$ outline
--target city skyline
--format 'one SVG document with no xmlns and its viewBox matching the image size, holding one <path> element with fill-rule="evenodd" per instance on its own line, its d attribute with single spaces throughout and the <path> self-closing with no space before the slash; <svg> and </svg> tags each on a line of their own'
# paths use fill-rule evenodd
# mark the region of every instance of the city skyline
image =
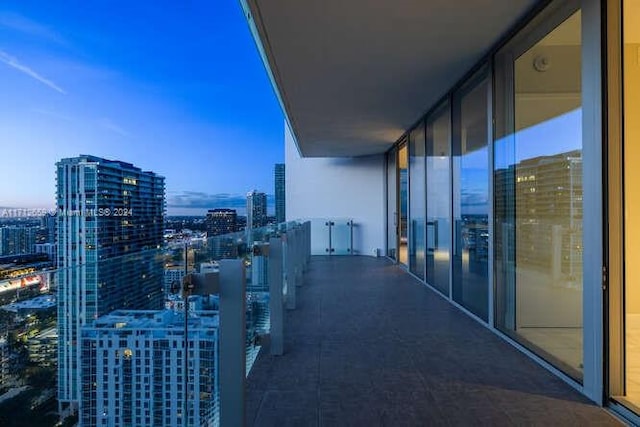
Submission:
<svg viewBox="0 0 640 427">
<path fill-rule="evenodd" d="M 49 5 L 45 8 L 39 2 L 4 2 L 0 9 L 0 35 L 4 42 L 0 49 L 0 72 L 5 96 L 0 101 L 0 138 L 4 141 L 0 169 L 0 207 L 49 209 L 55 202 L 54 188 L 55 162 L 62 158 L 88 154 L 110 159 L 125 159 L 147 170 L 157 171 L 167 178 L 167 211 L 169 215 L 204 214 L 209 208 L 232 207 L 236 196 L 242 197 L 252 188 L 273 189 L 272 165 L 283 160 L 282 132 L 283 117 L 239 6 L 235 3 L 178 5 L 153 8 L 143 5 L 127 5 L 126 13 L 104 2 L 81 7 Z M 141 28 L 130 23 L 152 20 L 155 26 Z"/>
</svg>

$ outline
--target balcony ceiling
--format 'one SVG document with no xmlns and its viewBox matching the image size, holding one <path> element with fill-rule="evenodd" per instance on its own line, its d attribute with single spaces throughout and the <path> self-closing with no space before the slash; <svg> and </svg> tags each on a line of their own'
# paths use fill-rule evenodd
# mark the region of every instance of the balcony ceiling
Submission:
<svg viewBox="0 0 640 427">
<path fill-rule="evenodd" d="M 281 0 L 241 0 L 248 5 L 269 67 L 302 155 L 310 157 L 334 157 L 367 155 L 383 152 L 483 56 L 493 44 L 535 4 L 537 0 L 480 0 L 468 1 L 434 0 L 326 0 L 319 1 Z"/>
</svg>

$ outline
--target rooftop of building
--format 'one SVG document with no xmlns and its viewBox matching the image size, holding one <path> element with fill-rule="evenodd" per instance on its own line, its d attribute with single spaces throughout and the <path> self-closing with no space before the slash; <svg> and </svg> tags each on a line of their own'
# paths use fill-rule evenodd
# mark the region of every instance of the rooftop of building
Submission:
<svg viewBox="0 0 640 427">
<path fill-rule="evenodd" d="M 16 313 L 22 310 L 39 310 L 48 309 L 56 307 L 56 297 L 51 294 L 36 297 L 31 299 L 20 301 L 5 305 L 1 307 L 3 310 L 12 312 Z"/>
<path fill-rule="evenodd" d="M 81 163 L 97 163 L 101 165 L 138 173 L 149 174 L 159 178 L 164 178 L 152 171 L 144 171 L 140 168 L 130 163 L 119 160 L 115 160 L 107 159 L 92 155 L 81 154 L 77 157 L 73 157 L 60 159 L 57 164 L 63 164 L 68 163 L 72 164 Z"/>
<path fill-rule="evenodd" d="M 217 214 L 215 213 L 221 214 L 225 213 L 226 214 L 230 214 L 228 213 L 235 214 L 237 213 L 236 209 L 226 208 L 216 208 L 214 209 L 210 209 L 209 208 L 208 213 Z"/>
<path fill-rule="evenodd" d="M 181 312 L 172 310 L 164 309 L 166 310 L 118 310 L 97 319 L 89 328 L 94 329 L 124 329 L 147 330 L 180 328 L 184 328 L 184 317 Z M 192 313 L 189 319 L 189 328 L 206 329 L 218 328 L 219 323 L 218 312 L 213 310 L 200 310 Z"/>
<path fill-rule="evenodd" d="M 58 337 L 57 328 L 56 326 L 43 330 L 39 333 L 30 339 L 34 340 L 51 339 L 55 339 Z"/>
</svg>

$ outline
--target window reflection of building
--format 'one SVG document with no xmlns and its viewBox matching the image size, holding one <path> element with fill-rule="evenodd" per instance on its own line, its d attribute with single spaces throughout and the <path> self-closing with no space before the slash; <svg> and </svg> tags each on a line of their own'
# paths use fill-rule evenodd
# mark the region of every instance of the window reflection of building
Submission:
<svg viewBox="0 0 640 427">
<path fill-rule="evenodd" d="M 452 107 L 452 156 L 454 239 L 453 252 L 452 293 L 453 299 L 485 321 L 488 320 L 488 249 L 489 177 L 488 120 L 488 114 L 486 110 L 488 87 L 487 70 L 483 69 L 454 95 Z"/>
<path fill-rule="evenodd" d="M 496 194 L 496 211 L 503 212 L 507 194 L 515 194 L 515 201 L 517 208 L 515 241 L 519 267 L 525 267 L 551 273 L 553 284 L 557 286 L 581 287 L 582 254 L 582 158 L 580 149 L 569 152 L 527 159 L 508 169 L 497 170 L 494 183 Z"/>
<path fill-rule="evenodd" d="M 582 378 L 583 363 L 582 228 L 583 215 L 582 162 L 582 131 L 581 40 L 582 16 L 576 5 L 567 5 L 541 20 L 539 26 L 532 25 L 504 47 L 496 56 L 496 108 L 494 189 L 496 301 L 496 326 L 578 381 Z M 541 60 L 553 66 L 541 67 Z"/>
</svg>

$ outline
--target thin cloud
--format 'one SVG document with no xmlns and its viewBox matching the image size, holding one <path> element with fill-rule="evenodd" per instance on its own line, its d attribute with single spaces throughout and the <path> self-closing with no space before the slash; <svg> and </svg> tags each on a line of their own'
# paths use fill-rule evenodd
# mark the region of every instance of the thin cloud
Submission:
<svg viewBox="0 0 640 427">
<path fill-rule="evenodd" d="M 19 62 L 18 59 L 12 56 L 1 50 L 0 51 L 0 61 L 17 70 L 29 76 L 56 91 L 62 94 L 67 94 L 67 92 L 55 83 L 39 74 L 27 66 Z"/>
<path fill-rule="evenodd" d="M 32 111 L 36 113 L 51 117 L 62 120 L 68 122 L 74 122 L 75 120 L 73 117 L 69 116 L 56 112 L 39 108 L 32 108 Z"/>
<path fill-rule="evenodd" d="M 115 123 L 111 119 L 104 117 L 97 120 L 97 124 L 102 128 L 106 130 L 110 131 L 125 137 L 130 137 L 131 133 Z"/>
<path fill-rule="evenodd" d="M 62 45 L 67 45 L 67 43 L 58 33 L 45 26 L 18 14 L 5 12 L 0 12 L 0 26 L 5 28 L 35 37 L 41 38 Z"/>
</svg>

